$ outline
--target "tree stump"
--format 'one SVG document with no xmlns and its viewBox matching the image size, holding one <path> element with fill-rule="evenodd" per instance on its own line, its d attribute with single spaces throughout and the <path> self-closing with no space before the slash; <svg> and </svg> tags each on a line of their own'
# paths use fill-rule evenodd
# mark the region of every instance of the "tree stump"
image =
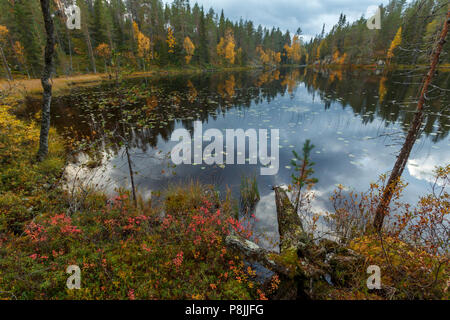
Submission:
<svg viewBox="0 0 450 320">
<path fill-rule="evenodd" d="M 325 239 L 317 245 L 305 231 L 301 220 L 285 191 L 282 187 L 274 187 L 277 210 L 278 227 L 280 238 L 279 253 L 267 251 L 251 241 L 235 235 L 227 236 L 226 243 L 229 248 L 238 252 L 247 260 L 259 263 L 263 266 L 279 275 L 280 281 L 278 289 L 270 298 L 276 300 L 305 300 L 312 299 L 313 284 L 318 281 L 326 281 L 324 275 L 329 274 L 331 279 L 335 278 L 335 274 L 338 270 L 342 274 L 342 270 L 354 270 L 354 265 L 362 261 L 358 255 L 334 241 Z"/>
</svg>

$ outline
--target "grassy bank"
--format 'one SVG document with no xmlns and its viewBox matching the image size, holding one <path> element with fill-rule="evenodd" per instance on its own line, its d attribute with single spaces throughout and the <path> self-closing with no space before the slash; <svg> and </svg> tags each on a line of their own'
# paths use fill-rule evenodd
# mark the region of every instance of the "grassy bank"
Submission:
<svg viewBox="0 0 450 320">
<path fill-rule="evenodd" d="M 0 298 L 7 299 L 250 299 L 264 296 L 253 281 L 254 271 L 246 267 L 241 259 L 228 251 L 224 244 L 224 237 L 232 230 L 237 233 L 248 234 L 235 218 L 230 202 L 218 200 L 213 188 L 195 184 L 166 190 L 161 198 L 148 202 L 139 201 L 137 208 L 126 192 L 121 192 L 120 196 L 110 199 L 102 193 L 93 190 L 85 197 L 71 198 L 57 181 L 65 164 L 64 141 L 52 130 L 50 134 L 50 155 L 43 163 L 36 163 L 34 159 L 38 143 L 39 131 L 36 125 L 18 120 L 9 112 L 15 107 L 14 100 L 0 106 Z M 65 271 L 69 265 L 78 265 L 81 269 L 81 290 L 68 290 L 66 286 L 68 275 Z"/>
<path fill-rule="evenodd" d="M 200 74 L 206 72 L 242 71 L 255 69 L 255 67 L 221 67 L 213 66 L 206 68 L 191 66 L 185 67 L 169 67 L 161 68 L 155 67 L 151 70 L 146 72 L 132 72 L 122 71 L 119 76 L 126 79 L 128 78 L 151 77 L 175 75 L 181 75 Z M 53 93 L 57 95 L 67 91 L 72 86 L 94 86 L 99 84 L 103 81 L 114 79 L 115 75 L 106 73 L 98 73 L 94 74 L 85 74 L 69 76 L 57 77 L 52 79 L 53 89 Z M 36 96 L 42 94 L 42 87 L 40 79 L 18 79 L 13 81 L 0 80 L 0 90 L 13 96 L 17 99 L 22 99 L 28 96 Z"/>
</svg>

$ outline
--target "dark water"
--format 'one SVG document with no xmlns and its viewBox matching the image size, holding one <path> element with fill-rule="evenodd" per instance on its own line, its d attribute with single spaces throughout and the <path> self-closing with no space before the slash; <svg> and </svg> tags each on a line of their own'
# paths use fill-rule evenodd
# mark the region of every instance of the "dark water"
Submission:
<svg viewBox="0 0 450 320">
<path fill-rule="evenodd" d="M 367 190 L 370 182 L 376 181 L 379 175 L 392 169 L 396 154 L 400 147 L 414 113 L 415 103 L 409 103 L 417 97 L 418 85 L 410 84 L 402 74 L 379 75 L 368 71 L 356 71 L 350 72 L 302 69 L 281 69 L 283 70 L 204 74 L 190 77 L 182 76 L 170 77 L 153 80 L 143 78 L 128 81 L 120 85 L 106 84 L 94 88 L 73 90 L 70 95 L 56 99 L 53 104 L 53 124 L 60 132 L 78 140 L 92 141 L 104 137 L 101 147 L 91 157 L 103 158 L 104 165 L 88 173 L 79 172 L 80 176 L 89 177 L 102 188 L 110 192 L 119 187 L 130 188 L 129 170 L 122 141 L 128 141 L 138 192 L 147 197 L 152 191 L 162 190 L 170 184 L 193 180 L 217 185 L 220 190 L 230 187 L 237 199 L 242 177 L 256 174 L 261 200 L 257 207 L 258 231 L 276 232 L 276 220 L 273 185 L 290 184 L 293 171 L 291 166 L 292 150 L 300 152 L 305 140 L 309 139 L 316 146 L 312 154 L 318 183 L 315 188 L 316 196 L 313 209 L 319 212 L 330 209 L 329 196 L 339 183 L 359 191 Z M 260 165 L 182 165 L 172 168 L 170 159 L 164 157 L 176 143 L 169 140 L 174 129 L 185 128 L 192 131 L 195 119 L 203 122 L 203 131 L 211 128 L 224 129 L 280 129 L 280 166 L 278 174 L 273 176 L 259 176 Z M 409 184 L 405 193 L 405 201 L 415 203 L 420 195 L 429 191 L 432 171 L 436 165 L 444 165 L 450 161 L 450 140 L 448 135 L 450 127 L 449 93 L 436 90 L 429 94 L 432 102 L 428 107 L 423 131 L 411 155 L 403 177 Z M 450 86 L 450 73 L 440 73 L 438 80 L 439 85 L 448 90 Z M 31 102 L 27 114 L 37 111 Z M 78 165 L 71 167 L 72 174 L 77 173 Z M 81 155 L 79 159 L 86 160 L 89 156 Z M 108 156 L 100 151 L 108 151 Z"/>
</svg>

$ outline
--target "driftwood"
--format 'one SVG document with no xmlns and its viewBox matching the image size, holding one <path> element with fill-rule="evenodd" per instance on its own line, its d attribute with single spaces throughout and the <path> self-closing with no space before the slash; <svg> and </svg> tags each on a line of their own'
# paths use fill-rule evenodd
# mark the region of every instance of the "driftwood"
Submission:
<svg viewBox="0 0 450 320">
<path fill-rule="evenodd" d="M 354 269 L 354 266 L 360 262 L 361 258 L 355 253 L 330 240 L 323 240 L 318 244 L 313 242 L 305 231 L 301 221 L 286 193 L 282 187 L 274 187 L 280 239 L 280 253 L 267 251 L 251 241 L 235 235 L 231 235 L 226 239 L 226 243 L 229 248 L 238 252 L 248 261 L 257 262 L 268 269 L 278 274 L 280 278 L 280 283 L 278 289 L 271 298 L 276 299 L 312 299 L 312 285 L 318 281 L 325 281 L 325 275 L 329 275 L 331 280 L 341 279 L 346 270 Z M 339 271 L 340 276 L 336 276 Z"/>
</svg>

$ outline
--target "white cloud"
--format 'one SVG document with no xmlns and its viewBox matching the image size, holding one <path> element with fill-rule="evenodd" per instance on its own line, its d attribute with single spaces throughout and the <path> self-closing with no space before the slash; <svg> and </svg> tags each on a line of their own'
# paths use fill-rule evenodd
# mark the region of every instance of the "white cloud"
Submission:
<svg viewBox="0 0 450 320">
<path fill-rule="evenodd" d="M 426 181 L 432 183 L 435 181 L 434 176 L 434 172 L 437 166 L 442 166 L 448 163 L 450 158 L 450 154 L 446 152 L 442 151 L 440 153 L 436 153 L 432 155 L 426 155 L 419 157 L 410 159 L 407 164 L 407 168 L 410 175 L 416 179 Z"/>
<path fill-rule="evenodd" d="M 240 18 L 252 20 L 256 26 L 261 25 L 269 28 L 278 27 L 284 31 L 289 29 L 292 33 L 296 31 L 298 27 L 302 28 L 304 36 L 306 40 L 321 32 L 324 22 L 326 26 L 326 31 L 329 31 L 333 25 L 337 23 L 340 14 L 343 13 L 347 16 L 347 20 L 351 22 L 365 15 L 369 6 L 377 6 L 381 4 L 385 5 L 390 1 L 386 0 L 312 0 L 308 1 L 288 0 L 211 0 L 201 0 L 191 1 L 191 6 L 196 2 L 207 10 L 211 7 L 218 13 L 223 9 L 226 17 L 234 21 L 240 20 Z M 163 0 L 166 2 L 172 2 L 169 0 Z"/>
</svg>

